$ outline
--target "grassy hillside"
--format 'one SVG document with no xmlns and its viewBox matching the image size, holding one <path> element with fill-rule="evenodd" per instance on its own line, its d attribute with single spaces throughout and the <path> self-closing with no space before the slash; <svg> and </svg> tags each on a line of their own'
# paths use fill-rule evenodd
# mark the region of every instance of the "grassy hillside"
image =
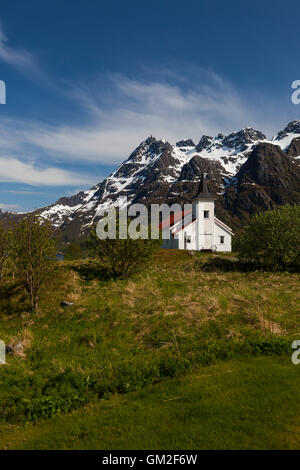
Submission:
<svg viewBox="0 0 300 470">
<path fill-rule="evenodd" d="M 18 285 L 8 282 L 1 287 L 0 306 L 1 317 L 0 338 L 11 344 L 21 343 L 19 351 L 7 357 L 8 364 L 0 367 L 0 447 L 68 448 L 155 447 L 250 448 L 299 447 L 299 424 L 292 420 L 296 405 L 293 398 L 299 385 L 300 368 L 291 364 L 291 341 L 300 337 L 299 327 L 300 303 L 299 274 L 251 272 L 239 272 L 234 259 L 203 254 L 192 256 L 185 252 L 161 250 L 148 270 L 126 281 L 98 281 L 97 270 L 86 261 L 60 264 L 60 269 L 43 301 L 38 316 L 29 313 L 23 291 Z M 74 302 L 72 307 L 61 307 L 62 299 Z M 291 426 L 295 427 L 295 438 L 288 438 Z M 160 433 L 153 432 L 162 425 Z M 280 431 L 269 430 L 278 426 Z"/>
</svg>

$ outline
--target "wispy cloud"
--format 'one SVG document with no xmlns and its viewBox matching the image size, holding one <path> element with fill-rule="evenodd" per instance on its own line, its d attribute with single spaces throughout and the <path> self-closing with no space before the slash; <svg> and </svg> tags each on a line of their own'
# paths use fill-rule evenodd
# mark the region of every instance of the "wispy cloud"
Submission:
<svg viewBox="0 0 300 470">
<path fill-rule="evenodd" d="M 0 60 L 2 60 L 14 67 L 23 73 L 28 74 L 35 74 L 40 73 L 36 57 L 30 52 L 24 49 L 20 49 L 12 47 L 9 44 L 8 39 L 4 32 L 3 26 L 0 23 Z"/>
<path fill-rule="evenodd" d="M 50 185 L 75 185 L 96 184 L 100 179 L 101 175 L 89 176 L 89 164 L 117 165 L 127 158 L 137 145 L 148 136 L 152 134 L 158 138 L 165 138 L 174 143 L 183 138 L 192 138 L 196 143 L 203 134 L 215 135 L 219 132 L 228 133 L 249 125 L 264 131 L 262 111 L 260 106 L 249 98 L 245 100 L 231 84 L 212 71 L 197 71 L 191 75 L 164 71 L 155 77 L 148 74 L 146 78 L 134 79 L 121 75 L 109 75 L 93 82 L 93 86 L 72 87 L 65 93 L 76 108 L 81 110 L 82 119 L 75 124 L 56 123 L 52 125 L 35 122 L 3 119 L 0 123 L 0 181 L 17 181 L 29 184 Z M 56 168 L 58 162 L 65 168 L 70 168 L 73 163 L 86 165 L 86 175 Z M 43 168 L 31 163 L 34 160 L 40 164 L 44 163 Z M 1 164 L 1 158 L 5 164 Z"/>
<path fill-rule="evenodd" d="M 24 162 L 15 158 L 5 157 L 0 157 L 0 182 L 15 182 L 38 186 L 69 186 L 80 185 L 84 186 L 92 184 L 92 178 L 87 176 L 70 171 L 52 167 L 42 168 L 38 167 L 33 163 Z"/>
<path fill-rule="evenodd" d="M 6 189 L 4 190 L 0 190 L 0 193 L 8 194 L 27 195 L 43 195 L 48 194 L 52 195 L 52 193 L 48 193 L 44 191 L 26 190 L 28 189 L 20 190 L 10 190 Z M 72 193 L 74 192 L 70 192 L 70 195 L 74 194 Z"/>
<path fill-rule="evenodd" d="M 166 138 L 172 142 L 190 136 L 197 142 L 203 133 L 214 135 L 219 132 L 230 132 L 249 125 L 256 126 L 260 125 L 259 116 L 254 105 L 244 101 L 236 90 L 227 82 L 213 72 L 206 72 L 191 80 L 179 76 L 166 80 L 162 76 L 160 80 L 134 80 L 121 75 L 111 75 L 97 82 L 93 88 L 75 88 L 70 95 L 75 103 L 81 105 L 85 120 L 80 124 L 44 126 L 37 123 L 19 123 L 18 130 L 8 134 L 13 137 L 7 139 L 12 145 L 21 147 L 27 145 L 46 153 L 51 157 L 67 161 L 94 162 L 101 164 L 117 164 L 127 157 L 139 142 L 151 134 L 159 138 Z"/>
<path fill-rule="evenodd" d="M 5 211 L 16 210 L 20 208 L 20 206 L 16 204 L 8 204 L 0 203 L 0 210 Z"/>
</svg>

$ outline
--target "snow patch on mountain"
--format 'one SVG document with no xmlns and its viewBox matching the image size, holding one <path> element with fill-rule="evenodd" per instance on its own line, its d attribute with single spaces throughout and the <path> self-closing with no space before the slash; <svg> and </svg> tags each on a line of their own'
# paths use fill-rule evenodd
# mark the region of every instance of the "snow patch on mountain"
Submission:
<svg viewBox="0 0 300 470">
<path fill-rule="evenodd" d="M 274 144 L 275 145 L 279 145 L 283 151 L 286 151 L 288 147 L 291 143 L 294 138 L 300 137 L 300 120 L 295 120 L 288 124 L 283 131 L 281 131 L 275 136 L 271 139 L 270 143 Z"/>
<path fill-rule="evenodd" d="M 176 194 L 178 182 L 185 183 L 184 174 L 180 177 L 184 167 L 196 156 L 218 165 L 218 171 L 223 180 L 223 185 L 219 186 L 217 193 L 221 194 L 224 187 L 236 183 L 236 175 L 241 167 L 247 160 L 249 154 L 259 142 L 268 142 L 274 145 L 278 145 L 285 151 L 295 137 L 300 137 L 300 121 L 294 121 L 270 141 L 266 139 L 266 136 L 250 127 L 232 133 L 226 136 L 219 134 L 215 137 L 203 135 L 196 146 L 191 139 L 184 139 L 179 141 L 174 145 L 165 140 L 156 140 L 153 136 L 149 137 L 138 146 L 125 162 L 103 181 L 87 191 L 83 191 L 69 198 L 63 198 L 40 212 L 41 216 L 50 220 L 55 227 L 59 227 L 63 224 L 75 218 L 80 217 L 82 228 L 90 225 L 96 220 L 118 204 L 126 196 L 128 205 L 145 185 L 169 185 L 175 185 L 172 194 Z M 141 199 L 145 200 L 148 194 L 142 194 Z"/>
<path fill-rule="evenodd" d="M 42 218 L 49 220 L 52 222 L 53 226 L 58 227 L 64 222 L 66 217 L 68 217 L 76 212 L 76 210 L 77 210 L 82 207 L 82 203 L 76 206 L 70 206 L 57 204 L 53 206 L 52 206 L 48 209 L 44 211 L 40 214 Z"/>
</svg>

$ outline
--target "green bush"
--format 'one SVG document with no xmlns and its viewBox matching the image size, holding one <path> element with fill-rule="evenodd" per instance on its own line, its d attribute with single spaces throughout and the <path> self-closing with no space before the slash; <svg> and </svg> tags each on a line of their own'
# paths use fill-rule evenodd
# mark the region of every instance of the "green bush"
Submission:
<svg viewBox="0 0 300 470">
<path fill-rule="evenodd" d="M 33 312 L 38 312 L 39 301 L 42 293 L 49 290 L 49 283 L 53 277 L 57 267 L 54 260 L 56 253 L 56 240 L 53 229 L 49 221 L 42 221 L 37 214 L 30 214 L 24 217 L 13 227 L 11 239 L 11 254 L 16 267 L 18 275 L 30 297 L 31 308 Z"/>
<path fill-rule="evenodd" d="M 78 394 L 74 393 L 64 396 L 50 395 L 36 399 L 27 403 L 24 410 L 25 415 L 28 421 L 37 421 L 52 418 L 60 413 L 66 413 L 81 406 L 86 403 L 86 399 Z"/>
<path fill-rule="evenodd" d="M 260 267 L 272 270 L 283 270 L 298 269 L 300 266 L 300 206 L 285 205 L 263 213 L 254 216 L 251 220 L 249 224 L 242 233 L 238 235 L 235 241 L 235 249 L 241 262 L 252 263 Z"/>
<path fill-rule="evenodd" d="M 90 255 L 101 261 L 103 268 L 101 272 L 102 276 L 111 277 L 115 279 L 120 278 L 128 277 L 146 267 L 156 250 L 158 250 L 160 246 L 161 240 L 153 239 L 153 241 L 150 237 L 147 239 L 140 238 L 134 239 L 129 238 L 121 239 L 119 225 L 117 224 L 115 239 L 99 239 L 95 230 L 91 231 L 89 243 Z"/>
<path fill-rule="evenodd" d="M 0 282 L 2 281 L 3 269 L 6 262 L 7 262 L 11 252 L 11 235 L 9 231 L 5 230 L 5 229 L 2 223 L 0 223 Z"/>
<path fill-rule="evenodd" d="M 67 248 L 65 253 L 64 258 L 66 260 L 74 260 L 81 259 L 82 257 L 82 252 L 80 246 L 75 243 L 70 243 Z"/>
<path fill-rule="evenodd" d="M 255 340 L 250 340 L 248 344 L 251 355 L 268 355 L 281 354 L 285 353 L 290 352 L 291 348 L 291 342 L 285 338 L 275 336 L 270 338 L 258 338 Z"/>
</svg>

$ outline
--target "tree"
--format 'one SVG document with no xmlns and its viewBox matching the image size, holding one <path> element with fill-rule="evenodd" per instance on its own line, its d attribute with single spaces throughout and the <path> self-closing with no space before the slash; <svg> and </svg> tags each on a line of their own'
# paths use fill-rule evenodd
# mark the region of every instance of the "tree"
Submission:
<svg viewBox="0 0 300 470">
<path fill-rule="evenodd" d="M 254 216 L 251 220 L 248 226 L 237 238 L 235 242 L 235 248 L 241 261 L 254 263 L 259 266 L 274 270 L 285 270 L 300 266 L 300 206 L 293 205 L 284 205 Z"/>
<path fill-rule="evenodd" d="M 144 239 L 140 238 L 134 239 L 129 238 L 123 239 L 119 239 L 119 228 L 117 224 L 116 236 L 117 235 L 116 239 L 110 239 L 108 238 L 104 240 L 98 238 L 95 230 L 91 230 L 90 239 L 88 244 L 90 249 L 90 255 L 94 256 L 100 260 L 107 273 L 115 279 L 127 277 L 140 270 L 146 267 L 156 251 L 160 246 L 161 240 Z"/>
<path fill-rule="evenodd" d="M 30 297 L 31 308 L 35 313 L 38 309 L 38 305 L 41 293 L 45 290 L 56 268 L 55 258 L 56 252 L 56 242 L 49 222 L 43 222 L 37 215 L 32 214 L 21 219 L 14 227 L 12 239 L 12 253 L 17 269 L 19 275 L 24 284 L 24 286 Z"/>
<path fill-rule="evenodd" d="M 11 249 L 10 232 L 4 229 L 3 224 L 0 224 L 0 281 L 2 281 L 3 273 L 3 269 L 6 262 L 9 257 Z"/>
<path fill-rule="evenodd" d="M 80 246 L 75 243 L 70 243 L 67 248 L 64 258 L 66 260 L 73 260 L 80 259 L 82 256 L 82 254 Z"/>
</svg>

